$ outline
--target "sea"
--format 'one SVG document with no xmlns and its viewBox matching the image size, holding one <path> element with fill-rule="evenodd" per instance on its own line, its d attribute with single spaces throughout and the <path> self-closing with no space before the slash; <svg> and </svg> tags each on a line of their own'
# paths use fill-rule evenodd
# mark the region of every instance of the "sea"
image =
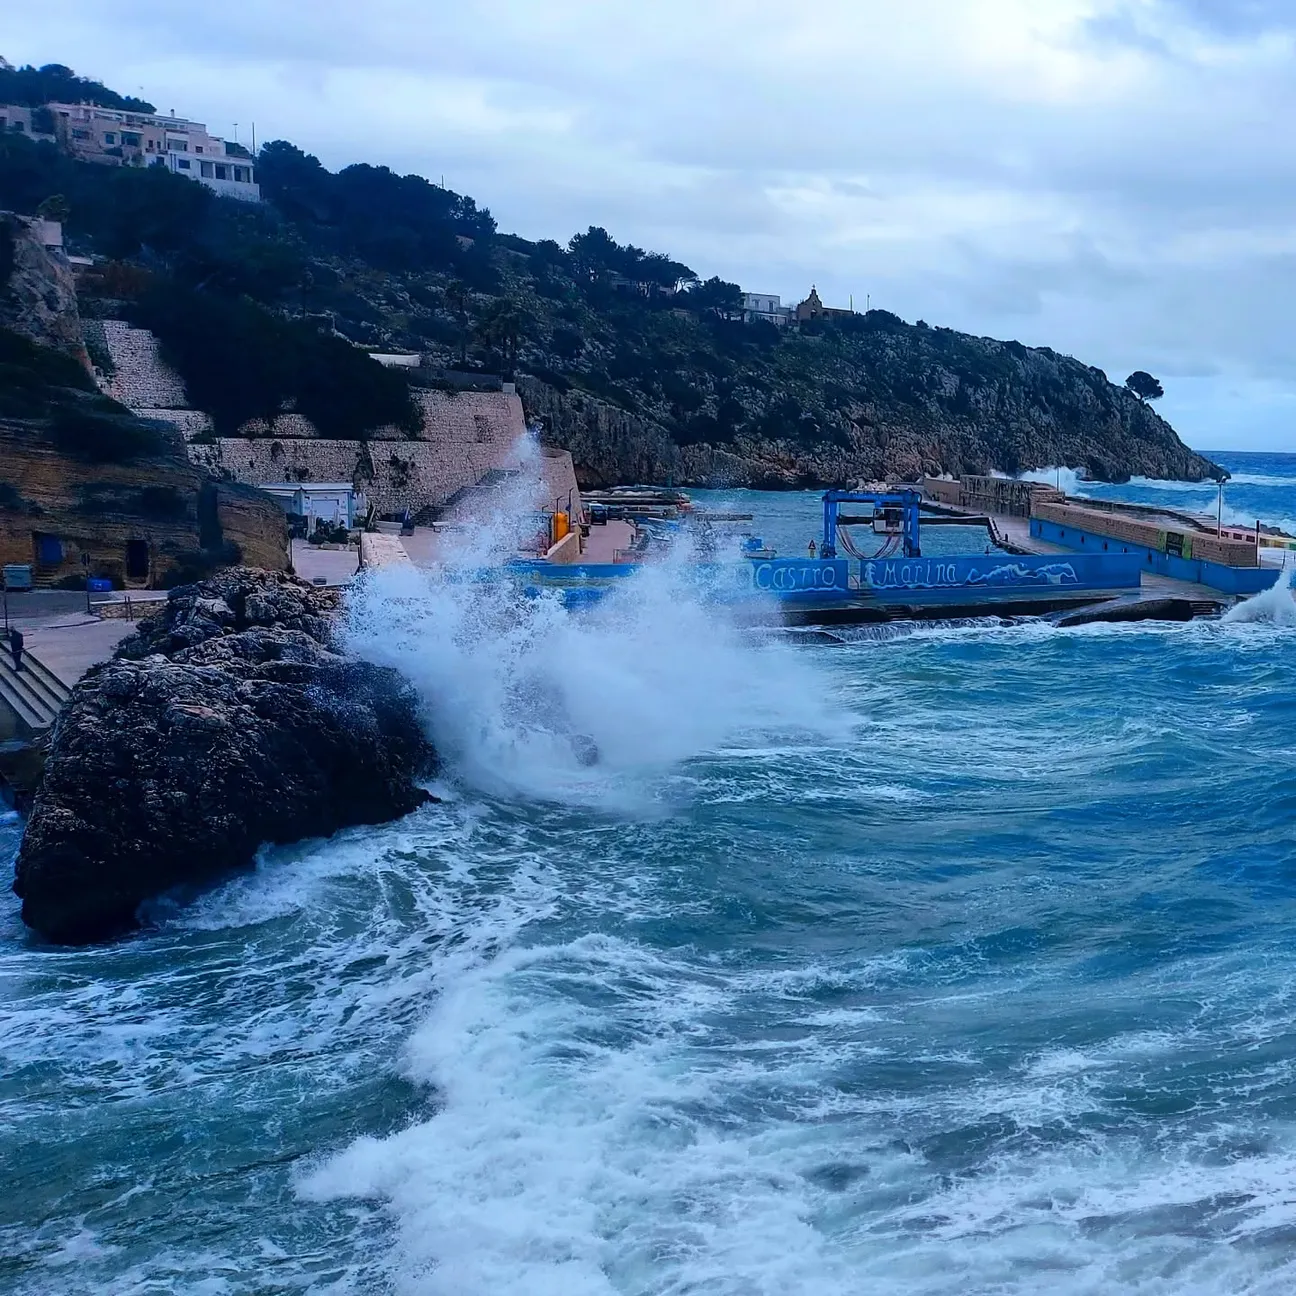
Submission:
<svg viewBox="0 0 1296 1296">
<path fill-rule="evenodd" d="M 666 562 L 585 613 L 397 575 L 375 579 L 354 601 L 352 648 L 410 673 L 444 761 L 432 803 L 402 821 L 274 850 L 192 901 L 155 904 L 138 935 L 82 950 L 47 948 L 23 929 L 12 897 L 0 905 L 0 1293 L 105 1296 L 390 1293 L 394 1296 L 1109 1296 L 1284 1296 L 1296 1289 L 1296 619 L 1285 588 L 1217 621 L 1054 628 L 1047 624 L 959 623 L 862 629 L 836 645 L 731 626 Z M 1226 518 L 1296 519 L 1296 456 L 1223 454 Z M 751 530 L 786 552 L 802 552 L 817 529 L 815 495 L 732 492 L 705 502 L 752 514 Z M 1215 488 L 1140 480 L 1092 493 L 1210 511 Z M 583 765 L 569 734 L 594 741 L 601 759 Z M 16 849 L 19 823 L 0 822 L 2 849 Z"/>
</svg>

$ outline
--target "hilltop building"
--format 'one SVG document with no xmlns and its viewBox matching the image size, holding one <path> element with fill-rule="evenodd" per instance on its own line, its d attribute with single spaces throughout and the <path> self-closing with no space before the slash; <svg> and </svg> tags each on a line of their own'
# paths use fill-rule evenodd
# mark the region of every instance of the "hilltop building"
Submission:
<svg viewBox="0 0 1296 1296">
<path fill-rule="evenodd" d="M 88 104 L 51 103 L 37 108 L 0 104 L 0 129 L 55 141 L 80 160 L 113 166 L 161 166 L 197 181 L 224 196 L 256 202 L 261 198 L 252 155 L 241 145 L 211 134 L 204 124 L 170 115 L 127 111 Z"/>
<path fill-rule="evenodd" d="M 792 308 L 783 306 L 779 294 L 744 292 L 742 297 L 743 319 L 747 322 L 762 320 L 782 327 L 791 322 L 793 313 Z"/>
<path fill-rule="evenodd" d="M 852 310 L 848 309 L 825 307 L 818 294 L 816 286 L 812 285 L 811 291 L 807 298 L 795 307 L 795 317 L 798 323 L 820 319 L 825 319 L 851 317 L 856 313 Z"/>
</svg>

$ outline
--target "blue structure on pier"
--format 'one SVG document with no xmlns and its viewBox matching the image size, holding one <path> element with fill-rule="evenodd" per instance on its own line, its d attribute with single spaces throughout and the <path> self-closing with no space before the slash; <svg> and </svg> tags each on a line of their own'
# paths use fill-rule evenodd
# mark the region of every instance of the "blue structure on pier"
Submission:
<svg viewBox="0 0 1296 1296">
<path fill-rule="evenodd" d="M 922 496 L 915 490 L 888 492 L 859 492 L 833 489 L 823 495 L 823 535 L 820 556 L 825 559 L 837 558 L 838 527 L 865 520 L 874 526 L 880 520 L 889 531 L 899 532 L 905 557 L 920 557 L 919 512 Z M 843 504 L 865 504 L 873 507 L 873 514 L 870 518 L 843 517 L 840 510 Z"/>
<path fill-rule="evenodd" d="M 1120 553 L 1026 555 L 1007 553 L 997 548 L 983 553 L 922 557 L 920 527 L 921 495 L 915 490 L 876 491 L 830 490 L 823 495 L 822 545 L 817 558 L 776 558 L 760 547 L 733 562 L 702 562 L 689 570 L 701 596 L 720 603 L 756 608 L 772 597 L 786 617 L 810 622 L 885 619 L 891 615 L 950 616 L 1049 611 L 1139 590 L 1141 561 L 1137 555 Z M 639 568 L 637 564 L 591 565 L 527 561 L 508 564 L 532 592 L 558 588 L 568 606 L 590 606 Z M 883 538 L 875 553 L 862 552 L 850 538 L 850 527 L 866 527 Z"/>
</svg>

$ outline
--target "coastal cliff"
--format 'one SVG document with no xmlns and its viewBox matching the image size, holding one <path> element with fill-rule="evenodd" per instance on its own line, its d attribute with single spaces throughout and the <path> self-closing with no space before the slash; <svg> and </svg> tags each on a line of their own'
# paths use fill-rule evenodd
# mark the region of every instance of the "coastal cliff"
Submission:
<svg viewBox="0 0 1296 1296">
<path fill-rule="evenodd" d="M 96 391 L 87 373 L 73 358 L 0 328 L 0 562 L 32 565 L 39 582 L 83 584 L 87 572 L 123 583 L 168 585 L 194 579 L 217 565 L 238 560 L 273 570 L 286 567 L 288 559 L 285 513 L 275 500 L 252 488 L 214 478 L 190 462 L 179 434 L 168 425 L 142 420 Z"/>
<path fill-rule="evenodd" d="M 693 373 L 691 390 L 706 397 L 684 423 L 648 382 L 637 385 L 637 399 L 614 404 L 569 382 L 561 387 L 523 376 L 519 389 L 545 440 L 571 450 L 581 484 L 594 486 L 641 481 L 671 481 L 678 485 L 777 487 L 821 485 L 891 477 L 1017 471 L 1061 465 L 1084 468 L 1092 478 L 1119 481 L 1135 475 L 1196 481 L 1219 475 L 1215 464 L 1184 446 L 1170 425 L 1129 391 L 1110 382 L 1102 372 L 1052 351 L 1007 343 L 865 315 L 857 328 L 832 327 L 782 340 L 777 355 L 752 357 L 725 382 Z M 675 319 L 662 330 L 681 332 Z"/>
</svg>

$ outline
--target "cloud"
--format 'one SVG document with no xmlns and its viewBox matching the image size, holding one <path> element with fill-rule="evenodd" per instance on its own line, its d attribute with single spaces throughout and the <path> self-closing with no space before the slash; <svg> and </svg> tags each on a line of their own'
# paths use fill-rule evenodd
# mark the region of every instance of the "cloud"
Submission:
<svg viewBox="0 0 1296 1296">
<path fill-rule="evenodd" d="M 1296 138 L 1281 128 L 1296 109 L 1296 23 L 1288 0 L 913 0 L 814 0 L 658 0 L 652 5 L 610 5 L 597 0 L 473 0 L 428 8 L 413 0 L 228 2 L 177 13 L 159 0 L 121 0 L 108 11 L 60 0 L 6 17 L 10 59 L 64 62 L 232 134 L 288 137 L 335 166 L 362 159 L 439 178 L 491 207 L 504 229 L 561 239 L 591 223 L 748 286 L 798 297 L 813 280 L 829 301 L 883 304 L 903 315 L 1069 351 L 1118 375 L 1139 366 L 1239 393 L 1240 408 L 1286 408 L 1275 392 L 1296 391 L 1296 355 L 1286 345 L 1285 315 L 1296 273 Z M 1222 402 L 1198 399 L 1195 409 L 1217 412 Z"/>
</svg>

